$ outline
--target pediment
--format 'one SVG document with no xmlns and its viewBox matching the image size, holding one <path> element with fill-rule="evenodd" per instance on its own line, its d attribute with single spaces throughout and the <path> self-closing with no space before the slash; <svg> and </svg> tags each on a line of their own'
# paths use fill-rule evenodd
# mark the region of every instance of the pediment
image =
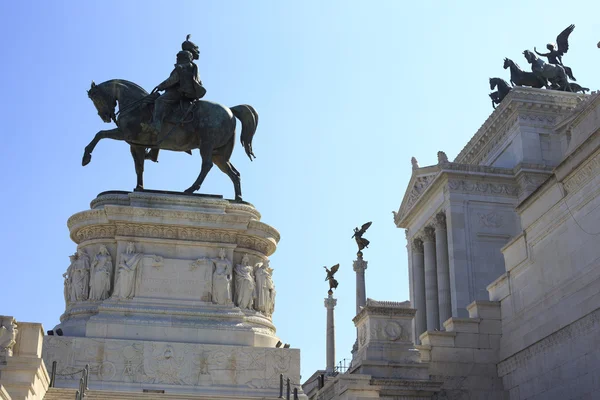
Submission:
<svg viewBox="0 0 600 400">
<path fill-rule="evenodd" d="M 412 208 L 423 194 L 431 185 L 441 170 L 436 164 L 436 166 L 420 168 L 414 170 L 406 190 L 405 194 L 398 212 L 394 212 L 394 221 L 397 226 L 401 221 Z"/>
</svg>

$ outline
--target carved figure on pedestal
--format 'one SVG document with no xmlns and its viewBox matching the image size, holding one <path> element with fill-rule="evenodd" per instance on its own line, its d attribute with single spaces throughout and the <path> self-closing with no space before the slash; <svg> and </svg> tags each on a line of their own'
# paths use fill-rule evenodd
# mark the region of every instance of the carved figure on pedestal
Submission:
<svg viewBox="0 0 600 400">
<path fill-rule="evenodd" d="M 117 273 L 117 277 L 113 293 L 112 298 L 123 299 L 127 298 L 128 299 L 133 298 L 134 294 L 136 272 L 139 263 L 143 257 L 143 253 L 135 253 L 135 245 L 131 241 L 127 246 L 126 252 L 121 254 L 121 259 L 118 266 Z"/>
<path fill-rule="evenodd" d="M 224 305 L 232 303 L 231 289 L 232 271 L 232 262 L 225 257 L 225 249 L 221 248 L 219 252 L 219 258 L 214 258 L 210 260 L 214 265 L 214 271 L 212 277 L 212 299 L 213 303 Z"/>
<path fill-rule="evenodd" d="M 243 309 L 249 309 L 252 307 L 255 284 L 253 276 L 253 268 L 250 264 L 249 258 L 246 253 L 242 259 L 241 264 L 237 264 L 235 268 L 235 290 L 236 297 L 235 305 Z"/>
<path fill-rule="evenodd" d="M 0 355 L 5 356 L 12 356 L 13 354 L 12 348 L 16 343 L 16 338 L 18 331 L 16 321 L 11 317 L 3 317 L 0 326 Z"/>
<path fill-rule="evenodd" d="M 74 262 L 70 267 L 72 274 L 70 274 L 71 294 L 71 300 L 80 301 L 88 300 L 90 273 L 90 262 L 89 257 L 83 249 L 78 249 L 76 254 L 74 256 Z"/>
<path fill-rule="evenodd" d="M 273 270 L 269 266 L 269 262 L 268 258 L 265 262 L 256 264 L 255 269 L 255 278 L 256 282 L 255 291 L 255 309 L 260 312 L 266 315 L 271 315 L 274 308 L 274 304 L 275 290 L 271 275 Z"/>
<path fill-rule="evenodd" d="M 76 297 L 73 284 L 72 286 L 72 279 L 74 271 L 74 265 L 76 261 L 77 256 L 75 252 L 75 254 L 69 256 L 70 262 L 69 266 L 66 272 L 62 275 L 64 279 L 64 286 L 63 293 L 65 301 L 65 305 L 68 305 L 71 301 L 76 301 Z"/>
<path fill-rule="evenodd" d="M 91 267 L 90 292 L 89 297 L 90 300 L 103 300 L 109 297 L 109 295 L 111 284 L 111 275 L 113 266 L 111 256 L 106 246 L 102 245 L 99 251 L 94 258 Z"/>
<path fill-rule="evenodd" d="M 333 293 L 333 289 L 336 289 L 338 285 L 338 281 L 334 278 L 335 273 L 337 272 L 339 268 L 339 264 L 335 264 L 331 269 L 328 269 L 325 265 L 324 267 L 326 270 L 327 275 L 325 281 L 329 281 L 330 288 L 328 292 L 328 294 L 332 295 Z"/>
</svg>

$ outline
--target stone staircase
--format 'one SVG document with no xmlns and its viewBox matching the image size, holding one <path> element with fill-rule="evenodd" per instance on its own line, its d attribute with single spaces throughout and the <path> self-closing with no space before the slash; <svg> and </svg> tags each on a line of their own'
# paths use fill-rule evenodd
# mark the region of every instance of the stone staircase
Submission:
<svg viewBox="0 0 600 400">
<path fill-rule="evenodd" d="M 97 390 L 86 391 L 85 400 L 188 400 L 201 399 L 208 400 L 209 397 L 190 394 L 156 393 L 130 392 L 107 391 Z M 57 388 L 51 387 L 46 394 L 43 400 L 74 400 L 76 395 L 76 389 Z M 236 398 L 232 397 L 219 397 L 211 396 L 210 399 L 221 400 L 232 400 Z M 275 400 L 279 397 L 263 397 L 254 399 L 258 400 Z"/>
</svg>

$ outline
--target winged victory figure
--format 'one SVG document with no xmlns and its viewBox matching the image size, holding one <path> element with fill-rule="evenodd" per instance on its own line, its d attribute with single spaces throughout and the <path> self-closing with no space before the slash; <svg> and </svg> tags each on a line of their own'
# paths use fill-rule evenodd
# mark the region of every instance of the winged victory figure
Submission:
<svg viewBox="0 0 600 400">
<path fill-rule="evenodd" d="M 328 269 L 325 265 L 324 267 L 326 271 L 327 275 L 325 281 L 329 281 L 329 284 L 330 288 L 328 292 L 329 294 L 333 294 L 333 289 L 336 289 L 338 285 L 338 281 L 334 278 L 335 273 L 337 272 L 339 268 L 339 264 L 335 264 L 331 269 Z"/>
<path fill-rule="evenodd" d="M 563 66 L 567 75 L 571 80 L 576 81 L 575 77 L 573 75 L 571 68 L 563 65 L 562 60 L 562 56 L 567 53 L 569 46 L 568 39 L 569 35 L 574 31 L 575 25 L 571 24 L 558 35 L 556 39 L 556 44 L 547 44 L 548 53 L 538 53 L 534 46 L 534 50 L 538 56 L 547 57 L 548 63 Z"/>
<path fill-rule="evenodd" d="M 364 248 L 368 248 L 369 243 L 370 243 L 367 239 L 362 237 L 362 236 L 372 224 L 372 222 L 368 222 L 364 224 L 363 224 L 361 228 L 354 228 L 354 233 L 352 237 L 353 239 L 354 237 L 359 248 L 359 252 L 361 252 Z"/>
</svg>

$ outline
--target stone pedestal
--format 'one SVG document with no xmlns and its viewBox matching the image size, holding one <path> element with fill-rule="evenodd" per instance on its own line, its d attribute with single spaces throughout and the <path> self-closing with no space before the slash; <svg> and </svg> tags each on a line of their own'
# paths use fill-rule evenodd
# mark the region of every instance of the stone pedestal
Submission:
<svg viewBox="0 0 600 400">
<path fill-rule="evenodd" d="M 252 205 L 224 200 L 216 196 L 186 195 L 149 192 L 105 192 L 92 201 L 90 210 L 74 214 L 68 221 L 71 238 L 79 245 L 64 276 L 66 308 L 55 331 L 60 328 L 64 336 L 45 337 L 44 360 L 48 365 L 57 360 L 59 373 L 69 373 L 90 364 L 90 389 L 130 390 L 161 389 L 171 392 L 217 395 L 272 396 L 279 390 L 279 374 L 283 374 L 294 382 L 299 382 L 299 350 L 274 348 L 278 338 L 271 318 L 275 304 L 275 289 L 268 257 L 275 251 L 279 236 L 276 230 L 260 221 L 260 214 Z M 57 387 L 76 387 L 76 377 L 57 376 Z"/>
</svg>

